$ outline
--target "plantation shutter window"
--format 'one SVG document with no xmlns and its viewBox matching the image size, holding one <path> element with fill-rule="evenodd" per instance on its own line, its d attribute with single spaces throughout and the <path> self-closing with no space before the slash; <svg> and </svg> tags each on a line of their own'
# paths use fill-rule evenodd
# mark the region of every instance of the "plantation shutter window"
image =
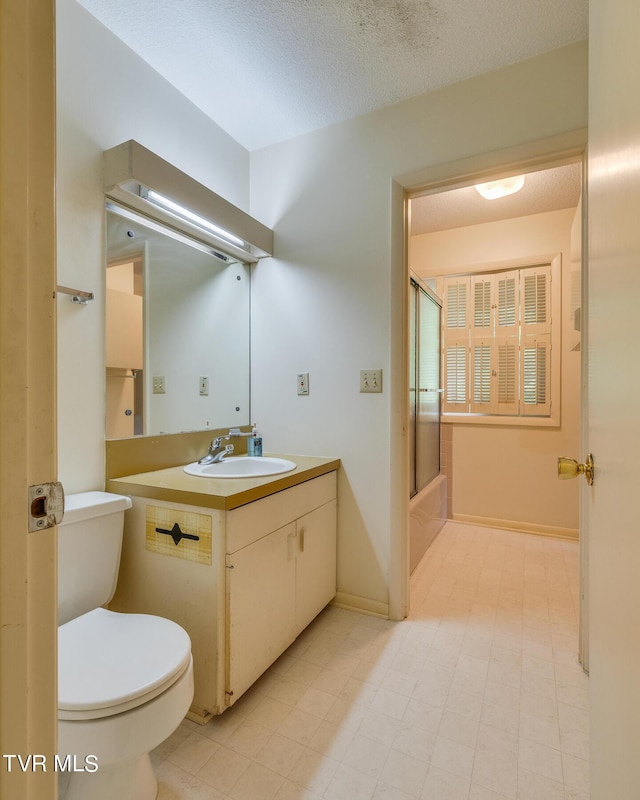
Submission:
<svg viewBox="0 0 640 800">
<path fill-rule="evenodd" d="M 550 414 L 550 397 L 549 393 L 550 375 L 550 359 L 551 349 L 548 337 L 525 336 L 522 351 L 522 366 L 523 384 L 521 414 L 528 416 L 532 415 L 541 416 Z"/>
<path fill-rule="evenodd" d="M 492 325 L 493 299 L 492 282 L 491 278 L 473 276 L 471 279 L 473 304 L 473 315 L 471 325 L 472 329 L 477 330 L 479 329 L 486 330 L 490 329 Z"/>
<path fill-rule="evenodd" d="M 442 351 L 444 386 L 443 414 L 498 415 L 502 417 L 547 417 L 551 415 L 552 337 L 552 293 L 551 264 L 442 279 L 446 310 L 443 319 L 443 347 Z"/>
<path fill-rule="evenodd" d="M 519 319 L 518 306 L 518 276 L 515 274 L 510 274 L 504 277 L 497 277 L 497 300 L 498 304 L 497 325 L 501 335 L 509 333 L 517 335 Z"/>
<path fill-rule="evenodd" d="M 521 270 L 520 278 L 521 282 L 522 306 L 522 326 L 523 334 L 527 335 L 536 333 L 549 335 L 551 331 L 550 290 L 551 285 L 549 268 L 536 267 Z"/>
<path fill-rule="evenodd" d="M 467 302 L 469 287 L 469 278 L 452 280 L 447 284 L 445 300 L 445 312 L 444 316 L 445 326 L 448 330 L 466 330 L 467 326 Z"/>
<path fill-rule="evenodd" d="M 453 407 L 466 408 L 467 402 L 467 347 L 463 345 L 453 345 L 445 348 L 444 355 L 445 392 L 444 401 L 445 408 Z"/>
<path fill-rule="evenodd" d="M 469 324 L 468 313 L 471 306 L 469 301 L 470 291 L 470 277 L 449 279 L 444 294 L 443 328 L 446 332 L 447 338 L 443 353 L 444 396 L 442 406 L 443 412 L 451 412 L 468 411 L 468 382 L 469 378 L 468 361 L 468 330 Z"/>
<path fill-rule="evenodd" d="M 518 415 L 519 376 L 520 370 L 518 341 L 516 337 L 498 338 L 496 344 L 497 357 L 496 380 L 497 387 L 494 413 L 502 415 Z"/>
<path fill-rule="evenodd" d="M 475 339 L 472 344 L 471 351 L 471 371 L 470 408 L 473 413 L 493 413 L 493 383 L 492 379 L 493 367 L 493 340 L 489 339 Z"/>
</svg>

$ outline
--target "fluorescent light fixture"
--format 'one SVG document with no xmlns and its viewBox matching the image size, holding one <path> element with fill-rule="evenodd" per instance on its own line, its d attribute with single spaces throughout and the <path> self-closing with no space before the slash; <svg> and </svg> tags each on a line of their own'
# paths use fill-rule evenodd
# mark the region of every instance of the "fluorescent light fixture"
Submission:
<svg viewBox="0 0 640 800">
<path fill-rule="evenodd" d="M 516 193 L 523 187 L 525 180 L 525 175 L 520 175 L 475 185 L 476 189 L 482 197 L 489 200 L 498 199 Z"/>
<path fill-rule="evenodd" d="M 240 238 L 180 205 L 156 191 L 150 189 L 146 191 L 145 198 L 150 201 L 160 206 L 175 215 L 197 226 L 213 233 L 217 236 L 237 246 L 241 247 L 245 247 L 245 242 Z"/>
<path fill-rule="evenodd" d="M 111 201 L 106 201 L 106 210 L 129 221 L 180 242 L 202 252 L 215 257 L 228 264 L 238 263 L 238 259 L 229 256 L 220 252 L 212 247 L 162 224 L 158 223 L 146 216 L 141 215 L 129 209 L 119 205 Z"/>
<path fill-rule="evenodd" d="M 263 258 L 273 255 L 274 239 L 273 231 L 259 221 L 143 146 L 133 140 L 129 140 L 103 152 L 103 188 L 108 198 L 201 241 L 244 263 L 256 263 Z"/>
</svg>

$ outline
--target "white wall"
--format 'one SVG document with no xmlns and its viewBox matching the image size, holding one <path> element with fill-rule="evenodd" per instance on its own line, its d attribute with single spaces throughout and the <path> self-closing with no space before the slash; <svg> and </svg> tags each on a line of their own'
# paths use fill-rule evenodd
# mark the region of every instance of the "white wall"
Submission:
<svg viewBox="0 0 640 800">
<path fill-rule="evenodd" d="M 384 609 L 389 599 L 389 574 L 395 567 L 392 541 L 402 527 L 408 499 L 398 490 L 404 470 L 402 439 L 406 399 L 398 389 L 403 360 L 402 295 L 404 284 L 400 240 L 401 194 L 394 189 L 393 178 L 400 175 L 405 184 L 428 179 L 429 169 L 467 158 L 471 167 L 482 162 L 481 155 L 586 126 L 586 46 L 581 43 L 251 154 L 251 212 L 275 230 L 276 257 L 254 268 L 252 292 L 253 359 L 252 376 L 252 411 L 264 436 L 266 450 L 337 455 L 343 459 L 344 468 L 339 487 L 339 590 L 354 601 Z M 371 395 L 358 393 L 358 370 L 373 367 L 384 369 L 384 393 Z M 310 396 L 296 397 L 295 375 L 299 371 L 310 372 Z"/>
<path fill-rule="evenodd" d="M 580 353 L 572 349 L 576 344 L 571 311 L 575 278 L 572 256 L 572 233 L 576 216 L 575 208 L 411 237 L 409 260 L 411 268 L 421 276 L 429 277 L 473 271 L 483 265 L 517 265 L 532 258 L 562 254 L 561 422 L 560 428 L 535 428 L 523 426 L 493 426 L 485 424 L 445 423 L 452 428 L 451 476 L 453 518 L 481 518 L 486 522 L 498 520 L 506 527 L 525 528 L 543 526 L 559 533 L 578 536 L 578 482 L 560 482 L 557 477 L 556 459 L 560 455 L 576 456 L 580 450 Z"/>
<path fill-rule="evenodd" d="M 105 356 L 104 329 L 104 206 L 101 151 L 133 138 L 243 209 L 248 210 L 249 188 L 249 154 L 73 0 L 57 0 L 57 143 L 58 283 L 94 292 L 96 299 L 84 307 L 71 304 L 65 295 L 58 300 L 58 365 L 59 475 L 67 493 L 104 487 Z"/>
</svg>

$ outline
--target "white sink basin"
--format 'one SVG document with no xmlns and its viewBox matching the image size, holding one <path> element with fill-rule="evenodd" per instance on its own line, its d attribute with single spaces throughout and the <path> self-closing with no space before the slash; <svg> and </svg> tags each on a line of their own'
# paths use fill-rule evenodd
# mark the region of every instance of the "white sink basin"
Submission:
<svg viewBox="0 0 640 800">
<path fill-rule="evenodd" d="M 296 464 L 290 460 L 273 457 L 260 457 L 241 456 L 237 457 L 229 457 L 220 462 L 206 465 L 202 465 L 196 462 L 184 466 L 184 472 L 190 475 L 209 478 L 238 478 L 259 477 L 273 475 L 290 471 L 296 468 Z"/>
</svg>

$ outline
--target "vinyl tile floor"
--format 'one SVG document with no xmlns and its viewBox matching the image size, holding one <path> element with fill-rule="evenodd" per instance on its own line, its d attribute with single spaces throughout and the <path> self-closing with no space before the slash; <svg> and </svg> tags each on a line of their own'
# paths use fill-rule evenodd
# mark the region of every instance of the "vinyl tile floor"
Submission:
<svg viewBox="0 0 640 800">
<path fill-rule="evenodd" d="M 586 800 L 589 796 L 588 747 L 588 680 L 578 661 L 579 552 L 577 542 L 448 522 L 411 577 L 411 616 L 399 623 L 329 606 L 231 709 L 202 727 L 185 719 L 177 731 L 151 754 L 159 784 L 158 800 L 515 800 Z"/>
</svg>

